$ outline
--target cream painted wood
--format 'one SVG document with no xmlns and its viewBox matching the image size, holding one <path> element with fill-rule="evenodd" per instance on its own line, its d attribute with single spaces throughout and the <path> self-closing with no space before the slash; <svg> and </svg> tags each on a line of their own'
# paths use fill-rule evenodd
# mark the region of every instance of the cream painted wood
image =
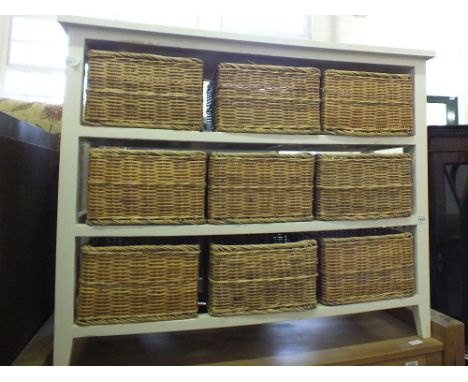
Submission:
<svg viewBox="0 0 468 382">
<path fill-rule="evenodd" d="M 243 133 L 182 131 L 140 128 L 100 127 L 88 127 L 75 123 L 73 128 L 77 131 L 79 136 L 85 138 L 114 138 L 130 140 L 144 140 L 167 141 L 192 142 L 219 143 L 275 144 L 290 145 L 318 145 L 335 146 L 339 145 L 354 146 L 359 145 L 382 146 L 397 147 L 415 145 L 417 140 L 414 136 L 406 137 L 384 137 L 380 138 L 325 135 L 289 135 L 267 134 Z"/>
<path fill-rule="evenodd" d="M 317 50 L 321 49 L 329 51 L 335 51 L 340 54 L 347 53 L 358 53 L 383 54 L 405 57 L 411 57 L 430 58 L 434 56 L 433 52 L 424 50 L 413 50 L 394 48 L 356 45 L 315 41 L 276 38 L 229 33 L 183 28 L 177 28 L 165 26 L 159 26 L 129 22 L 125 22 L 84 17 L 68 16 L 59 16 L 58 21 L 62 23 L 67 31 L 71 27 L 81 27 L 97 31 L 101 33 L 106 30 L 110 30 L 114 33 L 119 33 L 124 31 L 129 37 L 124 38 L 123 41 L 132 41 L 130 34 L 133 32 L 143 32 L 148 35 L 148 39 L 144 41 L 140 38 L 133 42 L 139 42 L 148 43 L 150 39 L 149 35 L 156 35 L 163 34 L 186 37 L 186 43 L 194 42 L 198 45 L 200 39 L 215 39 L 228 44 L 232 41 L 251 43 L 270 44 L 285 46 L 296 46 L 310 48 Z M 196 46 L 195 49 L 200 48 Z"/>
<path fill-rule="evenodd" d="M 122 335 L 132 334 L 196 330 L 214 328 L 253 325 L 285 321 L 344 315 L 352 314 L 417 305 L 419 296 L 415 295 L 407 298 L 396 299 L 364 303 L 360 303 L 332 306 L 326 306 L 318 304 L 316 308 L 311 310 L 300 312 L 294 312 L 274 313 L 239 316 L 223 317 L 214 317 L 205 313 L 201 314 L 196 318 L 190 319 L 159 322 L 150 322 L 130 324 L 105 325 L 93 326 L 82 326 L 74 325 L 73 330 L 73 338 L 93 336 Z"/>
<path fill-rule="evenodd" d="M 55 318 L 54 339 L 54 365 L 69 365 L 74 337 L 80 337 L 204 329 L 348 314 L 407 306 L 413 309 L 419 336 L 426 338 L 430 337 L 427 180 L 427 151 L 425 117 L 425 60 L 433 56 L 432 52 L 274 39 L 208 32 L 72 17 L 59 17 L 70 38 L 67 66 L 67 82 L 63 115 L 60 169 L 57 244 Z M 78 257 L 78 241 L 82 238 L 101 236 L 184 236 L 308 231 L 379 227 L 384 226 L 408 227 L 415 234 L 415 252 L 417 293 L 412 297 L 365 303 L 336 306 L 320 306 L 311 311 L 218 318 L 202 314 L 195 319 L 146 323 L 81 327 L 74 324 L 74 307 L 76 283 L 76 265 Z M 407 218 L 344 222 L 307 222 L 240 225 L 106 226 L 88 226 L 79 222 L 81 213 L 79 189 L 83 184 L 80 179 L 80 140 L 89 141 L 94 139 L 141 140 L 167 142 L 195 142 L 199 144 L 258 144 L 267 147 L 274 145 L 303 145 L 305 150 L 338 148 L 371 151 L 386 147 L 403 147 L 414 155 L 413 170 L 414 198 L 413 215 Z M 205 61 L 213 66 L 211 52 L 255 55 L 294 59 L 308 59 L 323 65 L 346 62 L 365 69 L 382 64 L 389 70 L 413 71 L 415 75 L 415 136 L 371 138 L 365 137 L 235 134 L 215 132 L 184 132 L 163 130 L 89 127 L 81 125 L 82 84 L 84 69 L 83 65 L 87 40 L 96 40 L 129 43 L 150 44 L 156 47 L 182 48 L 203 52 Z"/>
<path fill-rule="evenodd" d="M 415 266 L 416 292 L 419 296 L 419 303 L 412 307 L 417 328 L 419 335 L 424 338 L 429 338 L 431 334 L 430 321 L 430 305 L 429 250 L 429 225 L 428 202 L 428 162 L 427 139 L 426 108 L 426 97 L 425 62 L 420 62 L 415 65 L 414 72 L 414 108 L 415 136 L 418 143 L 411 148 L 413 160 L 413 210 L 418 219 L 418 223 L 415 228 Z"/>
<path fill-rule="evenodd" d="M 69 127 L 70 121 L 80 120 L 81 91 L 83 67 L 82 62 L 74 64 L 79 61 L 69 60 L 66 71 L 67 78 L 63 111 L 60 158 L 57 228 L 55 298 L 54 345 L 54 365 L 68 365 L 71 355 L 73 339 L 71 328 L 74 324 L 74 308 L 76 281 L 76 257 L 77 249 L 74 229 L 77 217 L 79 174 L 79 138 L 76 130 Z M 83 40 L 72 34 L 69 37 L 69 44 L 68 57 L 83 57 L 84 51 Z"/>
<path fill-rule="evenodd" d="M 406 218 L 352 221 L 320 221 L 281 223 L 257 224 L 223 224 L 177 225 L 115 226 L 91 226 L 84 224 L 77 224 L 75 227 L 75 233 L 76 237 L 101 237 L 112 236 L 121 237 L 144 236 L 193 236 L 216 235 L 243 234 L 290 232 L 323 231 L 380 227 L 400 227 L 413 226 L 417 224 L 417 216 L 411 216 Z"/>
</svg>

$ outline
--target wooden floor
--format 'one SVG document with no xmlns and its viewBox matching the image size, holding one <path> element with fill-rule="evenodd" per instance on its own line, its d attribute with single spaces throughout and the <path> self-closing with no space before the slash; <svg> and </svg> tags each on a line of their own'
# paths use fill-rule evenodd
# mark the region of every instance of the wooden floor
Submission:
<svg viewBox="0 0 468 382">
<path fill-rule="evenodd" d="M 358 365 L 365 364 L 398 365 L 412 364 L 425 365 L 438 365 L 443 363 L 443 342 L 434 338 L 422 341 L 417 336 L 411 315 L 405 311 L 394 310 L 390 312 L 377 312 L 360 314 L 343 317 L 330 317 L 237 328 L 170 333 L 107 337 L 85 338 L 75 340 L 72 361 L 72 365 L 333 365 Z M 17 359 L 13 365 L 51 365 L 53 320 L 49 321 Z"/>
</svg>

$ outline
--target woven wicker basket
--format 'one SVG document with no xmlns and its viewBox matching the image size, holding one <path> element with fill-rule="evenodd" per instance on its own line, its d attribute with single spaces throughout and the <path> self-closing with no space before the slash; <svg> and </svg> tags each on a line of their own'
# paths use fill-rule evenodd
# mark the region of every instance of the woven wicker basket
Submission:
<svg viewBox="0 0 468 382">
<path fill-rule="evenodd" d="M 170 57 L 144 53 L 122 52 L 95 50 L 89 50 L 87 57 L 88 68 L 87 79 L 86 102 L 84 110 L 83 123 L 89 125 L 125 127 L 139 127 L 180 130 L 203 130 L 203 61 L 194 58 Z"/>
<path fill-rule="evenodd" d="M 323 77 L 323 88 L 321 118 L 322 132 L 328 134 L 352 135 L 361 136 L 406 136 L 412 134 L 413 126 L 413 80 L 411 75 L 337 70 L 325 70 Z"/>
<path fill-rule="evenodd" d="M 312 208 L 314 165 L 314 157 L 309 154 L 241 153 L 214 153 L 209 156 L 208 167 L 208 221 L 215 224 L 222 223 L 245 223 L 307 221 L 312 220 Z"/>
<path fill-rule="evenodd" d="M 317 253 L 317 245 L 315 240 L 303 240 L 295 242 L 285 242 L 285 236 L 280 240 L 273 240 L 275 237 L 264 235 L 262 239 L 257 241 L 262 243 L 250 243 L 246 237 L 231 238 L 227 243 L 210 244 L 208 311 L 210 315 L 221 316 L 244 314 L 289 311 L 301 311 L 311 309 L 316 305 Z"/>
<path fill-rule="evenodd" d="M 407 216 L 411 215 L 412 199 L 411 166 L 411 156 L 407 154 L 362 154 L 358 155 L 346 154 L 342 155 L 326 154 L 319 154 L 316 158 L 315 215 L 318 220 L 349 220 L 374 219 Z"/>
<path fill-rule="evenodd" d="M 409 296 L 414 294 L 415 288 L 413 251 L 413 238 L 411 234 L 386 230 L 366 230 L 357 232 L 335 232 L 319 239 L 319 302 L 328 305 L 343 304 Z"/>
<path fill-rule="evenodd" d="M 277 133 L 284 134 L 320 134 L 320 103 L 319 98 L 320 72 L 317 68 L 286 66 L 222 63 L 218 67 L 218 71 L 214 80 L 210 82 L 208 93 L 207 121 L 211 129 L 228 132 Z"/>
<path fill-rule="evenodd" d="M 82 250 L 76 317 L 76 322 L 81 325 L 112 324 L 135 322 L 179 319 L 195 317 L 198 311 L 197 290 L 200 249 L 199 245 L 157 245 L 103 246 L 83 245 Z"/>
<path fill-rule="evenodd" d="M 87 224 L 200 224 L 205 222 L 205 192 L 206 154 L 201 152 L 150 150 L 111 148 L 92 148 L 90 152 L 88 184 L 88 201 Z"/>
</svg>

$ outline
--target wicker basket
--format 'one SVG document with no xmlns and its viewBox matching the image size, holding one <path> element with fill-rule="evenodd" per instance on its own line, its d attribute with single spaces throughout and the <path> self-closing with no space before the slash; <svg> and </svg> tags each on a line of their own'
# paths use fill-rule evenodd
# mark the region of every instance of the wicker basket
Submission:
<svg viewBox="0 0 468 382">
<path fill-rule="evenodd" d="M 273 222 L 304 221 L 312 220 L 312 208 L 314 165 L 314 157 L 309 154 L 241 153 L 214 153 L 209 156 L 208 167 L 208 221 L 215 224 L 222 223 L 250 223 Z"/>
<path fill-rule="evenodd" d="M 310 67 L 303 67 L 247 64 L 221 63 L 218 67 L 218 71 L 214 80 L 210 82 L 208 93 L 207 121 L 210 128 L 218 131 L 293 134 L 320 134 L 320 103 L 319 99 L 320 73 L 318 69 Z"/>
<path fill-rule="evenodd" d="M 363 154 L 357 155 L 347 154 L 343 155 L 319 154 L 316 158 L 315 215 L 318 220 L 349 220 L 374 219 L 407 216 L 411 214 L 412 203 L 411 158 L 410 154 Z"/>
<path fill-rule="evenodd" d="M 395 298 L 413 295 L 415 290 L 413 246 L 413 238 L 411 234 L 386 230 L 364 230 L 357 232 L 335 232 L 319 239 L 319 302 L 328 305 L 333 305 Z"/>
<path fill-rule="evenodd" d="M 323 88 L 321 118 L 322 132 L 328 134 L 352 135 L 361 136 L 406 136 L 412 134 L 413 126 L 413 80 L 411 75 L 337 70 L 325 70 L 323 77 Z"/>
<path fill-rule="evenodd" d="M 268 237 L 264 235 L 262 240 L 258 240 L 251 244 L 245 236 L 232 238 L 225 243 L 210 244 L 208 311 L 210 315 L 223 316 L 243 314 L 290 311 L 301 311 L 314 308 L 316 303 L 317 255 L 317 244 L 315 240 L 303 240 L 295 242 L 286 242 L 287 237 L 276 236 L 277 240 L 272 236 Z"/>
<path fill-rule="evenodd" d="M 205 192 L 206 154 L 202 152 L 151 150 L 110 148 L 92 148 L 90 152 L 88 184 L 88 201 L 87 224 L 200 224 L 205 222 Z"/>
<path fill-rule="evenodd" d="M 89 125 L 127 127 L 139 127 L 178 130 L 203 130 L 203 62 L 199 59 L 179 57 L 169 57 L 143 53 L 89 50 L 87 57 L 88 68 L 86 98 L 83 119 L 83 123 Z"/>
<path fill-rule="evenodd" d="M 198 311 L 197 290 L 200 249 L 199 245 L 143 245 L 121 246 L 103 246 L 83 245 L 82 250 L 76 317 L 76 322 L 81 325 L 111 324 L 191 318 L 196 316 Z"/>
</svg>

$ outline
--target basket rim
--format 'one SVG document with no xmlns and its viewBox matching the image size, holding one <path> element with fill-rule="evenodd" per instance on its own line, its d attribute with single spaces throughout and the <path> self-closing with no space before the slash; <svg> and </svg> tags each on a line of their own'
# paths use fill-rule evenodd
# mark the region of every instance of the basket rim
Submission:
<svg viewBox="0 0 468 382">
<path fill-rule="evenodd" d="M 170 254 L 176 255 L 180 255 L 180 253 L 170 253 L 175 250 L 182 251 L 200 253 L 200 244 L 177 244 L 171 245 L 167 244 L 155 245 L 129 245 L 115 246 L 117 245 L 109 246 L 98 246 L 87 244 L 81 245 L 81 253 L 85 255 L 96 254 L 100 255 L 104 254 L 121 255 L 125 255 L 130 253 L 139 252 L 151 252 L 146 254 L 158 255 L 161 253 L 152 253 L 152 251 L 156 250 L 159 252 L 166 251 Z"/>
<path fill-rule="evenodd" d="M 119 51 L 96 49 L 89 49 L 87 52 L 87 58 L 107 58 L 111 57 L 122 58 L 130 58 L 153 61 L 174 62 L 199 64 L 203 65 L 203 61 L 198 58 L 187 57 L 173 56 L 161 55 L 150 53 L 143 53 L 127 51 Z"/>
<path fill-rule="evenodd" d="M 86 92 L 89 97 L 95 95 L 100 97 L 105 96 L 120 96 L 124 97 L 130 95 L 134 97 L 154 98 L 158 100 L 164 99 L 173 100 L 195 101 L 198 102 L 203 99 L 203 94 L 198 94 L 198 92 L 192 92 L 188 91 L 182 92 L 168 92 L 148 91 L 136 90 L 130 91 L 119 88 L 101 87 L 87 87 Z M 87 101 L 87 106 L 89 101 Z"/>
<path fill-rule="evenodd" d="M 340 127 L 330 127 L 322 126 L 322 131 L 326 133 L 324 134 L 331 135 L 356 136 L 375 137 L 383 137 L 387 136 L 398 137 L 404 137 L 413 136 L 413 128 L 397 128 L 377 130 L 372 130 L 360 129 L 352 128 L 344 129 Z"/>
<path fill-rule="evenodd" d="M 133 315 L 129 314 L 125 315 L 121 315 L 117 317 L 114 315 L 107 314 L 103 315 L 94 315 L 90 317 L 86 316 L 85 317 L 78 315 L 75 320 L 75 324 L 82 326 L 106 324 L 120 324 L 129 323 L 157 321 L 181 319 L 191 318 L 195 318 L 198 314 L 198 310 L 193 309 L 193 311 L 169 313 L 155 314 L 145 314 Z"/>
<path fill-rule="evenodd" d="M 303 135 L 308 135 L 308 136 L 321 134 L 320 126 L 318 125 L 314 126 L 310 125 L 298 128 L 284 128 L 280 125 L 272 127 L 264 128 L 257 128 L 254 124 L 250 124 L 243 127 L 228 127 L 228 128 L 221 126 L 214 131 L 221 132 L 248 133 L 258 134 L 262 133 L 269 134 L 277 134 L 279 133 L 284 135 L 288 134 Z"/>
<path fill-rule="evenodd" d="M 267 158 L 276 159 L 284 159 L 288 158 L 295 159 L 309 159 L 314 160 L 314 154 L 306 153 L 293 154 L 281 153 L 269 153 L 253 152 L 255 153 L 243 152 L 232 153 L 224 152 L 213 152 L 208 156 L 218 158 L 234 158 L 238 157 L 250 159 L 263 159 Z"/>
<path fill-rule="evenodd" d="M 242 102 L 253 101 L 258 104 L 259 103 L 267 103 L 270 105 L 275 102 L 280 103 L 278 102 L 290 103 L 296 105 L 303 105 L 313 107 L 317 106 L 321 103 L 321 99 L 316 97 L 314 94 L 310 93 L 303 97 L 285 96 L 276 96 L 267 94 L 259 95 L 227 94 L 219 94 L 221 93 L 225 93 L 225 89 L 230 90 L 232 89 L 225 87 L 219 87 L 219 91 L 217 93 L 214 97 L 218 103 L 217 107 L 231 107 L 230 102 Z"/>
<path fill-rule="evenodd" d="M 234 251 L 238 250 L 239 247 L 244 250 L 262 250 L 281 249 L 304 248 L 317 248 L 318 244 L 316 239 L 310 239 L 306 240 L 302 240 L 293 242 L 280 243 L 258 244 L 219 244 L 212 242 L 209 244 L 210 250 L 216 250 L 224 252 L 218 253 L 211 253 L 214 255 L 229 255 Z"/>
<path fill-rule="evenodd" d="M 88 217 L 86 220 L 86 224 L 93 225 L 131 225 L 154 224 L 158 225 L 163 224 L 180 225 L 191 224 L 196 225 L 205 224 L 206 220 L 205 217 L 171 217 L 167 218 L 155 217 L 139 217 L 117 216 L 112 217 L 106 216 L 104 217 Z"/>
<path fill-rule="evenodd" d="M 346 159 L 350 160 L 371 159 L 392 159 L 411 160 L 411 154 L 407 153 L 386 153 L 388 154 L 381 153 L 375 154 L 377 153 L 361 153 L 359 154 L 316 154 L 316 159 L 321 160 L 325 160 Z"/>
<path fill-rule="evenodd" d="M 321 72 L 318 68 L 310 66 L 290 66 L 284 65 L 264 64 L 242 63 L 224 62 L 219 64 L 218 65 L 218 70 L 227 69 L 233 69 L 256 70 L 264 70 L 270 73 L 274 73 L 274 71 L 287 72 L 292 72 L 290 71 L 308 73 L 320 76 Z"/>
<path fill-rule="evenodd" d="M 334 190 L 338 192 L 341 191 L 366 191 L 387 189 L 391 190 L 392 189 L 399 189 L 405 191 L 411 190 L 412 186 L 412 182 L 404 183 L 394 183 L 376 184 L 372 183 L 361 185 L 341 185 L 339 184 L 335 185 L 321 184 L 327 182 L 321 181 L 313 188 L 319 191 L 323 190 L 327 191 Z"/>
<path fill-rule="evenodd" d="M 400 232 L 398 233 L 374 234 L 363 236 L 338 237 L 320 237 L 317 239 L 322 246 L 323 244 L 339 242 L 361 242 L 364 240 L 370 240 L 374 241 L 388 239 L 395 239 L 399 238 L 404 239 L 413 239 L 413 235 L 409 232 Z"/>
<path fill-rule="evenodd" d="M 412 80 L 412 75 L 404 73 L 390 73 L 378 72 L 358 71 L 354 71 L 331 69 L 327 69 L 323 71 L 324 76 L 348 76 L 352 77 L 373 78 L 391 78 L 405 80 Z"/>
<path fill-rule="evenodd" d="M 243 190 L 251 190 L 268 191 L 272 190 L 275 191 L 280 189 L 283 190 L 310 190 L 314 188 L 313 184 L 301 185 L 290 184 L 286 185 L 276 184 L 265 184 L 267 185 L 259 184 L 250 185 L 236 184 L 232 184 L 228 183 L 223 180 L 209 179 L 207 183 L 208 189 L 213 191 L 228 190 L 236 191 Z"/>
<path fill-rule="evenodd" d="M 262 309 L 256 309 L 236 308 L 232 309 L 225 307 L 221 306 L 221 307 L 208 304 L 208 311 L 209 315 L 216 317 L 230 317 L 239 315 L 254 314 L 278 313 L 281 312 L 291 312 L 304 311 L 314 309 L 317 305 L 317 300 L 315 296 L 315 300 L 312 304 L 308 303 L 298 305 L 294 304 L 282 304 L 278 306 L 274 307 L 270 307 Z"/>
<path fill-rule="evenodd" d="M 330 298 L 322 293 L 319 299 L 321 304 L 331 306 L 362 302 L 378 301 L 395 298 L 410 296 L 414 295 L 416 291 L 414 286 L 409 290 L 405 289 L 402 291 L 395 291 L 383 292 L 371 294 L 367 294 L 362 296 L 358 296 L 354 295 L 349 297 L 340 297 Z"/>
<path fill-rule="evenodd" d="M 165 156 L 195 156 L 206 157 L 209 155 L 205 152 L 201 151 L 177 150 L 151 149 L 132 148 L 112 147 L 93 147 L 88 151 L 95 153 L 118 154 L 144 155 Z"/>
<path fill-rule="evenodd" d="M 297 222 L 309 222 L 313 220 L 314 216 L 311 214 L 307 216 L 299 216 L 292 217 L 288 216 L 276 217 L 266 217 L 262 216 L 260 217 L 256 216 L 252 217 L 207 217 L 207 223 L 219 225 L 226 224 L 232 224 L 263 223 L 274 223 Z"/>
</svg>

